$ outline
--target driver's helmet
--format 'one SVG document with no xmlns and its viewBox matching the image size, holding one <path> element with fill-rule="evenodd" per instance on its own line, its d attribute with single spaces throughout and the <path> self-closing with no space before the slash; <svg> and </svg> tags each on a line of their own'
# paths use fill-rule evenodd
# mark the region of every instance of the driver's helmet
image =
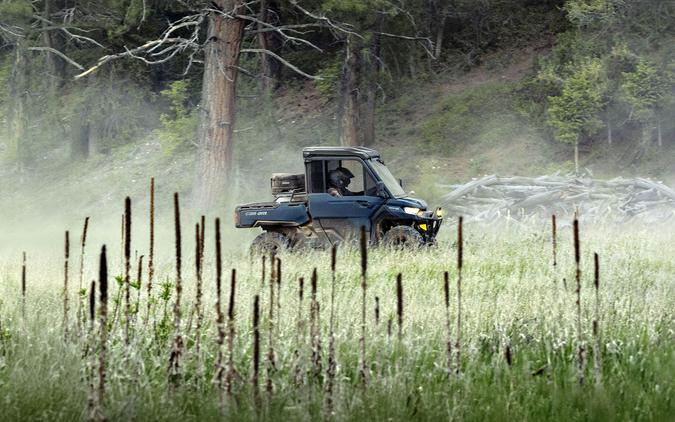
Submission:
<svg viewBox="0 0 675 422">
<path fill-rule="evenodd" d="M 328 176 L 329 178 L 329 183 L 333 186 L 337 188 L 346 188 L 350 184 L 351 178 L 355 177 L 350 170 L 343 167 L 339 167 L 329 172 Z"/>
</svg>

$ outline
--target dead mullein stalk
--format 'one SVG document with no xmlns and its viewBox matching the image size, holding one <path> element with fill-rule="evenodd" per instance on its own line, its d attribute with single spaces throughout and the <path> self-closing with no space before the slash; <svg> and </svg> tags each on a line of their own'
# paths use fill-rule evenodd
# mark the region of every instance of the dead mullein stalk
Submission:
<svg viewBox="0 0 675 422">
<path fill-rule="evenodd" d="M 296 348 L 294 352 L 295 362 L 295 385 L 301 385 L 304 381 L 304 366 L 301 357 L 300 346 L 301 342 L 304 342 L 304 322 L 302 308 L 303 310 L 304 286 L 304 278 L 300 277 L 298 281 L 298 306 L 296 320 Z"/>
<path fill-rule="evenodd" d="M 106 246 L 104 245 L 101 250 L 99 266 L 99 290 L 100 310 L 99 314 L 100 342 L 99 351 L 98 380 L 98 393 L 96 403 L 96 408 L 94 415 L 94 420 L 105 420 L 103 412 L 105 401 L 106 368 L 108 327 L 107 319 L 108 317 L 108 271 L 106 251 Z"/>
<path fill-rule="evenodd" d="M 196 224 L 195 231 L 195 256 L 196 278 L 196 287 L 195 310 L 196 317 L 195 336 L 195 352 L 200 363 L 199 364 L 201 367 L 201 359 L 199 358 L 200 350 L 200 338 L 203 315 L 202 308 L 202 292 L 203 256 L 202 258 L 203 246 L 202 241 L 203 232 L 200 228 L 200 224 Z"/>
<path fill-rule="evenodd" d="M 266 275 L 266 255 L 263 255 L 262 258 L 262 265 L 261 272 L 262 270 L 261 279 L 261 289 L 264 288 Z"/>
<path fill-rule="evenodd" d="M 95 299 L 96 283 L 93 279 L 91 282 L 89 294 L 88 298 L 89 300 L 88 306 L 89 314 L 88 312 L 89 318 L 89 328 L 90 332 L 93 331 L 95 315 Z"/>
<path fill-rule="evenodd" d="M 183 339 L 180 331 L 181 319 L 181 296 L 182 290 L 181 267 L 181 231 L 180 220 L 179 197 L 178 193 L 174 193 L 175 246 L 176 268 L 176 297 L 174 305 L 174 338 L 169 361 L 168 374 L 170 390 L 173 391 L 177 385 L 180 374 L 180 359 L 183 349 Z"/>
<path fill-rule="evenodd" d="M 149 217 L 149 246 L 148 269 L 147 299 L 146 324 L 149 322 L 152 302 L 152 291 L 154 276 L 154 223 L 155 181 L 153 176 L 150 181 L 150 194 Z"/>
<path fill-rule="evenodd" d="M 137 263 L 137 277 L 136 281 L 137 295 L 136 304 L 133 310 L 134 320 L 136 320 L 136 316 L 140 314 L 141 290 L 142 285 L 143 267 L 144 255 L 139 255 Z"/>
<path fill-rule="evenodd" d="M 463 217 L 460 216 L 458 220 L 458 238 L 457 243 L 458 247 L 457 262 L 458 277 L 457 278 L 457 330 L 455 347 L 456 351 L 456 366 L 455 370 L 458 375 L 461 371 L 461 297 L 462 272 L 463 266 Z"/>
<path fill-rule="evenodd" d="M 69 309 L 68 284 L 69 268 L 70 246 L 69 231 L 65 231 L 64 254 L 64 278 L 63 301 L 63 329 L 64 339 L 66 339 L 68 335 L 68 319 Z"/>
<path fill-rule="evenodd" d="M 84 262 L 86 241 L 89 221 L 89 217 L 86 217 L 84 222 L 83 231 L 80 240 L 81 251 L 80 255 L 79 268 L 78 299 L 77 319 L 77 323 L 78 333 L 81 329 L 82 320 L 85 318 L 83 314 L 83 302 L 85 298 L 83 293 L 84 267 Z"/>
<path fill-rule="evenodd" d="M 575 218 L 573 225 L 574 235 L 574 242 L 575 264 L 576 269 L 575 273 L 576 285 L 576 299 L 577 341 L 578 345 L 577 358 L 577 373 L 579 384 L 584 384 L 585 362 L 585 346 L 583 343 L 583 338 L 581 324 L 581 261 L 580 250 L 579 227 L 579 220 Z"/>
<path fill-rule="evenodd" d="M 367 272 L 367 242 L 365 226 L 361 226 L 360 233 L 361 270 L 362 309 L 361 310 L 361 336 L 359 340 L 360 346 L 360 377 L 362 385 L 367 385 L 368 379 L 368 368 L 366 360 L 366 314 Z"/>
<path fill-rule="evenodd" d="M 377 326 L 379 326 L 380 318 L 380 300 L 379 296 L 375 296 L 374 318 L 376 327 Z"/>
<path fill-rule="evenodd" d="M 312 350 L 312 361 L 314 378 L 318 380 L 322 372 L 321 355 L 321 339 L 320 316 L 320 305 L 317 294 L 318 288 L 317 290 L 318 277 L 316 268 L 314 268 L 312 273 L 311 284 L 310 327 Z"/>
<path fill-rule="evenodd" d="M 22 258 L 21 281 L 21 286 L 22 308 L 22 316 L 25 321 L 26 296 L 26 290 L 27 286 L 26 285 L 27 268 L 26 261 L 26 254 L 25 250 L 22 254 Z"/>
<path fill-rule="evenodd" d="M 272 271 L 271 278 L 269 281 L 270 294 L 269 299 L 268 328 L 268 349 L 266 357 L 266 390 L 268 394 L 273 394 L 273 386 L 272 377 L 276 368 L 274 348 L 274 334 L 275 326 L 274 315 L 275 301 L 276 267 L 275 262 L 276 258 L 273 254 L 270 258 L 270 262 Z"/>
<path fill-rule="evenodd" d="M 276 301 L 277 313 L 277 317 L 279 321 L 276 325 L 277 334 L 276 332 L 277 338 L 279 335 L 280 326 L 281 306 L 281 289 L 282 267 L 282 263 L 281 259 L 277 258 L 276 261 L 276 292 L 277 296 Z"/>
<path fill-rule="evenodd" d="M 221 244 L 220 221 L 217 217 L 215 221 L 215 242 L 216 264 L 216 314 L 217 342 L 217 354 L 215 366 L 215 372 L 213 382 L 217 385 L 219 393 L 219 407 L 221 414 L 224 414 L 223 377 L 223 353 L 222 349 L 224 342 L 225 335 L 224 326 L 224 320 L 221 303 L 222 291 L 222 267 Z"/>
<path fill-rule="evenodd" d="M 447 361 L 447 369 L 448 377 L 452 376 L 452 347 L 451 326 L 450 309 L 449 302 L 450 304 L 449 281 L 449 274 L 447 270 L 444 273 L 444 286 L 443 284 L 444 296 L 445 313 L 446 321 L 446 331 L 447 341 L 446 345 Z"/>
<path fill-rule="evenodd" d="M 600 336 L 599 328 L 600 306 L 599 286 L 600 276 L 600 269 L 599 256 L 596 252 L 594 255 L 594 278 L 595 300 L 595 313 L 593 323 L 592 325 L 594 341 L 594 348 L 593 352 L 595 381 L 598 386 L 602 383 L 601 375 L 602 371 L 601 363 Z"/>
<path fill-rule="evenodd" d="M 397 308 L 398 335 L 399 342 L 402 338 L 403 326 L 403 296 L 402 277 L 402 273 L 397 273 L 396 286 Z"/>
<path fill-rule="evenodd" d="M 388 318 L 387 325 L 387 335 L 388 339 L 390 339 L 392 335 L 392 330 L 393 320 L 391 316 Z"/>
<path fill-rule="evenodd" d="M 260 356 L 260 299 L 259 295 L 255 295 L 253 309 L 253 372 L 251 380 L 254 402 L 257 410 L 260 403 L 259 380 Z"/>
<path fill-rule="evenodd" d="M 552 216 L 552 247 L 553 261 L 553 265 L 554 269 L 557 268 L 557 223 L 556 216 L 554 213 Z"/>
<path fill-rule="evenodd" d="M 131 201 L 129 197 L 125 197 L 124 229 L 124 275 L 125 309 L 124 343 L 127 347 L 129 344 L 129 337 L 131 313 L 130 286 L 131 282 L 130 278 L 131 260 Z"/>
<path fill-rule="evenodd" d="M 336 267 L 337 246 L 333 244 L 331 251 L 331 284 L 330 305 L 329 328 L 329 337 L 328 360 L 327 374 L 326 395 L 326 412 L 328 417 L 332 417 L 334 412 L 334 386 L 337 366 L 335 352 L 335 330 L 334 325 L 335 303 Z"/>
<path fill-rule="evenodd" d="M 88 329 L 84 351 L 84 356 L 86 359 L 86 376 L 88 380 L 89 392 L 87 401 L 88 405 L 89 419 L 94 421 L 94 414 L 96 407 L 96 400 L 95 371 L 96 357 L 95 353 L 89 353 L 93 350 L 95 320 L 96 286 L 96 282 L 92 280 L 88 294 L 88 310 L 89 320 Z"/>
<path fill-rule="evenodd" d="M 227 342 L 228 356 L 226 380 L 226 385 L 228 397 L 232 398 L 233 392 L 234 378 L 238 375 L 234 363 L 234 348 L 235 326 L 235 310 L 236 276 L 236 269 L 232 269 L 229 300 L 228 307 L 228 331 Z"/>
<path fill-rule="evenodd" d="M 504 357 L 507 364 L 510 368 L 512 365 L 512 352 L 510 343 L 507 343 L 505 347 L 504 353 Z"/>
</svg>

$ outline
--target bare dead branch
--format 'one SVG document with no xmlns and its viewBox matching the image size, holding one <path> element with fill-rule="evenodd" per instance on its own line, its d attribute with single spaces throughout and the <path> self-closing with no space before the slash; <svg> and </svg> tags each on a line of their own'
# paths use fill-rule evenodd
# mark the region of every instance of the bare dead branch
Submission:
<svg viewBox="0 0 675 422">
<path fill-rule="evenodd" d="M 256 49 L 248 48 L 246 49 L 241 49 L 241 53 L 260 53 L 269 55 L 273 57 L 285 66 L 297 73 L 309 79 L 314 80 L 322 80 L 322 78 L 318 76 L 308 74 L 300 69 L 296 66 L 281 57 L 275 53 L 269 50 L 263 49 Z"/>
<path fill-rule="evenodd" d="M 84 67 L 67 56 L 63 53 L 53 48 L 49 47 L 28 47 L 28 50 L 33 51 L 46 51 L 56 55 L 60 57 L 67 62 L 80 70 L 84 70 Z"/>
</svg>

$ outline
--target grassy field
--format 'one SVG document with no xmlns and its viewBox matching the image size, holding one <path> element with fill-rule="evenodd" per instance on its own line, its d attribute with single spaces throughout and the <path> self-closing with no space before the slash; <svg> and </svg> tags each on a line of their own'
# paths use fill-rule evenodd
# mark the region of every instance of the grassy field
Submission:
<svg viewBox="0 0 675 422">
<path fill-rule="evenodd" d="M 581 226 L 581 333 L 577 333 L 576 287 L 572 229 L 562 223 L 559 229 L 558 266 L 553 267 L 550 228 L 506 224 L 498 230 L 466 225 L 459 348 L 455 228 L 445 227 L 440 246 L 414 253 L 370 250 L 367 278 L 365 346 L 368 378 L 364 386 L 360 377 L 360 349 L 362 298 L 359 250 L 338 250 L 335 297 L 335 377 L 328 376 L 331 294 L 330 252 L 311 252 L 282 256 L 282 273 L 270 320 L 270 267 L 263 283 L 260 259 L 252 260 L 225 234 L 222 299 L 226 333 L 231 268 L 237 267 L 233 348 L 234 372 L 231 397 L 213 382 L 218 350 L 213 223 L 208 222 L 203 277 L 203 320 L 197 352 L 196 280 L 194 266 L 194 231 L 184 229 L 180 333 L 184 343 L 178 370 L 170 385 L 167 374 L 174 336 L 175 262 L 170 256 L 173 237 L 160 239 L 150 312 L 147 316 L 147 270 L 143 274 L 140 292 L 132 286 L 128 346 L 125 342 L 125 297 L 114 277 L 123 273 L 118 245 L 109 245 L 110 289 L 105 391 L 102 403 L 89 384 L 98 386 L 101 345 L 100 325 L 85 321 L 78 330 L 79 236 L 71 235 L 68 335 L 64 341 L 63 311 L 63 260 L 58 250 L 28 256 L 25 305 L 21 295 L 21 251 L 6 252 L 0 258 L 0 411 L 4 420 L 85 420 L 95 408 L 109 420 L 218 420 L 220 394 L 224 395 L 223 416 L 235 420 L 314 420 L 324 418 L 343 420 L 671 420 L 675 412 L 675 249 L 675 233 L 669 228 L 646 231 Z M 252 387 L 253 349 L 252 312 L 255 295 L 260 297 L 260 361 L 259 388 Z M 97 276 L 100 244 L 89 243 L 85 257 L 83 289 Z M 600 256 L 599 337 L 591 333 L 596 301 L 593 285 L 593 252 Z M 448 336 L 443 277 L 444 270 L 449 272 L 449 310 L 452 367 L 448 373 Z M 585 347 L 584 383 L 579 385 L 578 359 L 579 334 Z M 398 325 L 396 275 L 402 273 L 402 327 Z M 312 304 L 311 274 L 316 267 L 318 276 L 316 304 Z M 299 299 L 299 277 L 304 277 L 303 301 Z M 268 365 L 271 338 L 275 367 Z M 224 362 L 228 357 L 227 337 L 222 348 Z M 375 317 L 376 299 L 379 303 L 379 323 Z M 137 279 L 134 262 L 131 279 Z"/>
</svg>

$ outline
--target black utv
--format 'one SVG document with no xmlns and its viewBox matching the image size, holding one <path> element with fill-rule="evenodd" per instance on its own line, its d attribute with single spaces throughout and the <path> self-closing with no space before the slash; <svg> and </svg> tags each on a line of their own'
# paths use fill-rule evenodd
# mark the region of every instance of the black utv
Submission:
<svg viewBox="0 0 675 422">
<path fill-rule="evenodd" d="M 252 250 L 263 253 L 307 247 L 325 248 L 337 243 L 358 239 L 361 226 L 365 227 L 370 243 L 398 247 L 417 247 L 427 244 L 433 244 L 442 222 L 442 209 L 428 211 L 425 201 L 408 196 L 386 166 L 377 151 L 363 147 L 308 147 L 303 150 L 305 174 L 274 174 L 270 180 L 274 201 L 237 205 L 235 212 L 235 225 L 239 228 L 261 227 L 263 231 L 253 242 Z"/>
</svg>

